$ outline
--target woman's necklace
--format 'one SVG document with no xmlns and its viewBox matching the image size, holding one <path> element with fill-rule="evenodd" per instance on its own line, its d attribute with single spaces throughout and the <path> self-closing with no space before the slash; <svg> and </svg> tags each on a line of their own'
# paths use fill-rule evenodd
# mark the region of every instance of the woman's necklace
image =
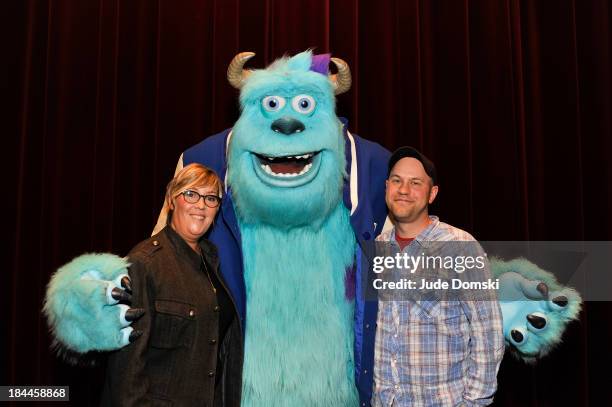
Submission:
<svg viewBox="0 0 612 407">
<path fill-rule="evenodd" d="M 208 279 L 210 283 L 214 293 L 216 294 L 217 291 L 215 286 L 212 281 L 211 277 L 202 253 L 201 248 L 200 248 L 199 252 L 204 269 Z"/>
</svg>

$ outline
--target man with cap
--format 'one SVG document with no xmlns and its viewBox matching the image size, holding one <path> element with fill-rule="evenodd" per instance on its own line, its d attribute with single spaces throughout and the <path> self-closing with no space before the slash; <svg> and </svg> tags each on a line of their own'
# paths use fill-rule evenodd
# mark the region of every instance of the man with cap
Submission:
<svg viewBox="0 0 612 407">
<path fill-rule="evenodd" d="M 444 301 L 414 293 L 410 300 L 379 301 L 375 345 L 374 367 L 373 406 L 470 406 L 491 404 L 497 386 L 497 372 L 505 351 L 499 303 L 494 299 Z M 430 242 L 466 242 L 484 255 L 480 246 L 469 233 L 442 222 L 435 216 L 429 216 L 428 207 L 435 199 L 439 189 L 435 167 L 432 161 L 412 147 L 402 147 L 394 152 L 389 161 L 385 197 L 393 227 L 385 230 L 376 240 L 400 253 L 419 257 Z M 487 263 L 483 274 L 490 276 Z"/>
</svg>

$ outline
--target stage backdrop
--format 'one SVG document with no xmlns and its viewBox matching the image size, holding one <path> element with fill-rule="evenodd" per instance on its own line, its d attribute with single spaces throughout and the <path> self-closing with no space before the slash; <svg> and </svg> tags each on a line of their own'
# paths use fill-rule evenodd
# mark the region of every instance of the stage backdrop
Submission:
<svg viewBox="0 0 612 407">
<path fill-rule="evenodd" d="M 2 384 L 41 384 L 70 385 L 73 405 L 95 404 L 101 387 L 101 370 L 69 368 L 49 353 L 50 338 L 40 311 L 45 287 L 53 270 L 73 257 L 86 251 L 110 251 L 122 255 L 151 232 L 161 206 L 164 190 L 182 150 L 231 125 L 238 116 L 237 93 L 224 79 L 228 62 L 239 51 L 256 51 L 250 67 L 263 67 L 279 56 L 313 48 L 316 53 L 330 52 L 350 63 L 354 87 L 338 101 L 338 112 L 349 119 L 351 131 L 393 149 L 406 143 L 421 149 L 437 163 L 442 187 L 433 212 L 449 223 L 468 230 L 481 240 L 611 240 L 612 234 L 611 97 L 611 6 L 608 1 L 462 0 L 453 1 L 243 0 L 14 0 L 0 4 L 2 57 L 0 130 L 3 137 L 4 194 L 6 235 L 3 252 L 9 255 L 2 273 Z M 496 406 L 609 405 L 612 331 L 610 303 L 588 303 L 579 321 L 568 328 L 563 346 L 535 366 L 526 366 L 506 357 L 501 368 Z"/>
</svg>

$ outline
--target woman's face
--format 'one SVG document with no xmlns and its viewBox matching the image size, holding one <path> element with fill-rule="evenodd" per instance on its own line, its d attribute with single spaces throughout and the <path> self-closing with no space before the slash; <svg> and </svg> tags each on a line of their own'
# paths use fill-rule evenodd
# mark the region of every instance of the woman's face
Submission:
<svg viewBox="0 0 612 407">
<path fill-rule="evenodd" d="M 213 208 L 206 205 L 204 201 L 204 195 L 211 195 L 218 196 L 218 191 L 211 186 L 189 188 L 189 190 L 199 193 L 202 197 L 197 203 L 190 203 L 185 200 L 184 193 L 174 199 L 173 211 L 171 223 L 172 228 L 187 242 L 192 244 L 201 238 L 211 225 L 219 207 Z"/>
</svg>

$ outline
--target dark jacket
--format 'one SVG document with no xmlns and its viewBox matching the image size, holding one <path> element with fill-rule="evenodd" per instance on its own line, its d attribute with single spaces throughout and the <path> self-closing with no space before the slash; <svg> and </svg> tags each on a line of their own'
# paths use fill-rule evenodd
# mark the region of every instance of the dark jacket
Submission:
<svg viewBox="0 0 612 407">
<path fill-rule="evenodd" d="M 236 311 L 233 306 L 234 320 L 224 339 L 218 337 L 219 319 L 219 308 L 209 278 L 201 268 L 201 258 L 169 226 L 157 234 L 139 244 L 127 255 L 131 264 L 129 271 L 133 287 L 132 306 L 145 308 L 146 312 L 143 317 L 133 324 L 134 329 L 143 331 L 143 335 L 133 343 L 114 353 L 109 357 L 102 406 L 239 406 L 240 402 L 242 359 L 242 336 Z M 205 238 L 200 243 L 207 270 L 216 274 L 223 287 L 216 288 L 227 290 L 218 270 L 218 257 L 216 247 Z M 221 377 L 217 377 L 217 358 L 220 345 L 219 357 L 222 361 Z M 215 382 L 219 383 L 215 394 Z"/>
</svg>

